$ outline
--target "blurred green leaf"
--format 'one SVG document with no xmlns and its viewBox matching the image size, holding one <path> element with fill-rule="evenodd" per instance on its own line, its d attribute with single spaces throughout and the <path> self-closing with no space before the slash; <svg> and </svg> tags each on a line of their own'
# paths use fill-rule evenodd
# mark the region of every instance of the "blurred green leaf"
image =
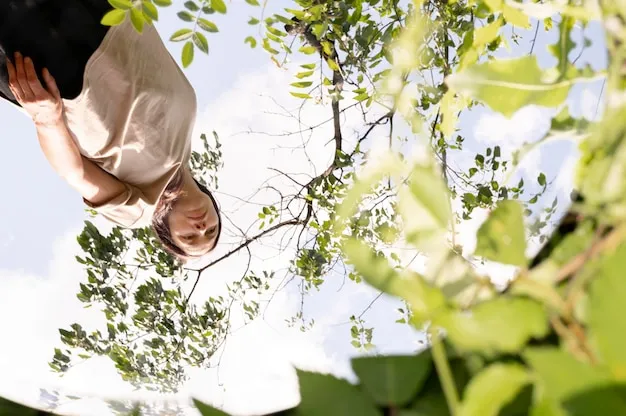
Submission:
<svg viewBox="0 0 626 416">
<path fill-rule="evenodd" d="M 379 411 L 366 395 L 355 386 L 348 383 L 347 381 L 336 378 L 331 375 L 325 375 L 299 370 L 297 372 L 299 381 L 301 400 L 299 406 L 295 409 L 294 414 L 305 416 L 343 416 L 348 415 L 371 416 L 382 416 L 381 412 Z"/>
<path fill-rule="evenodd" d="M 193 402 L 197 409 L 200 413 L 203 416 L 228 416 L 228 414 L 222 411 L 205 404 L 197 399 L 193 399 Z"/>
<path fill-rule="evenodd" d="M 415 356 L 390 356 L 360 357 L 352 359 L 352 367 L 359 380 L 361 386 L 374 400 L 379 406 L 403 406 L 413 399 L 423 385 L 432 368 L 432 360 L 429 352 L 425 351 Z"/>
<path fill-rule="evenodd" d="M 37 410 L 0 397 L 0 415 L 13 416 L 41 416 L 46 414 Z"/>
<path fill-rule="evenodd" d="M 495 363 L 483 370 L 475 376 L 465 390 L 459 412 L 459 416 L 497 416 L 504 405 L 513 400 L 524 385 L 531 381 L 525 368 L 518 364 L 511 364 Z"/>
<path fill-rule="evenodd" d="M 409 179 L 408 186 L 403 188 L 399 193 L 398 211 L 402 215 L 404 230 L 407 240 L 419 248 L 421 242 L 435 236 L 440 236 L 446 233 L 452 216 L 449 198 L 449 191 L 438 169 L 433 166 L 423 165 L 417 165 L 412 169 Z"/>
<path fill-rule="evenodd" d="M 227 12 L 227 8 L 225 2 L 222 0 L 211 0 L 211 6 L 216 12 L 224 14 Z"/>
<path fill-rule="evenodd" d="M 249 44 L 251 48 L 255 48 L 257 43 L 256 39 L 254 37 L 250 36 L 249 36 L 245 38 L 244 43 L 248 43 Z"/>
<path fill-rule="evenodd" d="M 477 233 L 477 241 L 475 255 L 491 260 L 506 264 L 516 265 L 520 266 L 525 265 L 527 261 L 525 253 L 526 249 L 526 239 L 523 213 L 523 209 L 520 203 L 514 200 L 499 201 L 496 207 L 490 214 L 486 221 L 482 224 Z"/>
<path fill-rule="evenodd" d="M 428 285 L 419 274 L 408 271 L 401 274 L 392 268 L 386 258 L 376 253 L 364 243 L 356 239 L 349 239 L 343 243 L 344 253 L 357 272 L 371 285 L 377 289 L 398 297 L 404 298 L 411 305 L 414 322 L 422 322 L 428 319 L 433 311 L 437 310 L 443 306 L 445 300 L 441 291 Z"/>
<path fill-rule="evenodd" d="M 109 4 L 115 8 L 118 9 L 124 10 L 128 10 L 132 8 L 133 7 L 133 3 L 129 0 L 108 0 Z"/>
<path fill-rule="evenodd" d="M 543 389 L 548 396 L 562 403 L 563 407 L 570 415 L 611 414 L 626 414 L 626 402 L 613 389 L 609 375 L 602 370 L 590 366 L 577 360 L 566 352 L 560 349 L 552 347 L 533 347 L 527 349 L 523 355 L 526 361 L 534 371 Z M 597 392 L 595 396 L 589 396 L 590 400 L 582 400 L 581 395 L 587 394 L 593 390 Z"/>
<path fill-rule="evenodd" d="M 588 317 L 590 337 L 602 362 L 609 368 L 616 380 L 626 382 L 626 319 L 626 282 L 623 274 L 626 267 L 626 245 L 622 244 L 611 254 L 601 261 L 601 266 L 591 284 L 589 295 Z"/>
<path fill-rule="evenodd" d="M 548 331 L 548 325 L 546 312 L 541 304 L 526 298 L 516 298 L 500 297 L 489 301 L 478 304 L 468 312 L 451 310 L 436 317 L 435 322 L 446 330 L 448 338 L 458 349 L 475 351 L 479 350 L 510 353 L 520 351 L 532 337 L 540 338 L 546 335 Z"/>
<path fill-rule="evenodd" d="M 541 70 L 534 55 L 511 59 L 499 59 L 477 64 L 455 73 L 448 77 L 447 83 L 450 88 L 470 96 L 485 103 L 492 109 L 510 118 L 518 110 L 527 105 L 534 104 L 549 107 L 556 107 L 564 102 L 574 82 L 570 79 L 555 83 L 556 77 L 546 71 Z"/>
</svg>

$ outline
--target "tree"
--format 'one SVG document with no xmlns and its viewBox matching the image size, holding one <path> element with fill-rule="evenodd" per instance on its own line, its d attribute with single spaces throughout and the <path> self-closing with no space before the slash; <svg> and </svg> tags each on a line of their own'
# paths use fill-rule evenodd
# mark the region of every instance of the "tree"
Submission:
<svg viewBox="0 0 626 416">
<path fill-rule="evenodd" d="M 268 290 L 275 273 L 271 270 L 247 270 L 229 289 L 229 296 L 192 301 L 194 288 L 203 273 L 230 256 L 273 234 L 290 232 L 297 250 L 289 272 L 304 293 L 323 286 L 327 272 L 338 265 L 345 266 L 349 277 L 405 299 L 407 304 L 405 321 L 417 326 L 433 321 L 432 311 L 450 302 L 457 308 L 467 308 L 496 296 L 494 285 L 474 272 L 473 257 L 462 256 L 454 227 L 480 207 L 493 209 L 491 219 L 480 229 L 475 257 L 524 266 L 526 241 L 523 221 L 551 183 L 543 173 L 512 186 L 502 181 L 517 161 L 505 158 L 497 145 L 472 157 L 472 164 L 460 170 L 449 162 L 465 148 L 456 126 L 462 112 L 482 103 L 507 116 L 528 103 L 554 107 L 562 105 L 572 85 L 599 76 L 588 69 L 578 68 L 568 57 L 574 46 L 571 34 L 574 23 L 584 24 L 595 15 L 577 1 L 562 7 L 553 2 L 531 4 L 486 0 L 400 2 L 396 0 L 381 0 L 340 2 L 297 0 L 292 8 L 266 18 L 252 17 L 249 24 L 260 26 L 258 38 L 246 37 L 251 46 L 261 45 L 278 66 L 287 65 L 289 56 L 310 57 L 289 87 L 292 95 L 303 102 L 330 101 L 328 122 L 333 125 L 334 158 L 324 171 L 304 183 L 289 173 L 277 172 L 297 185 L 290 194 L 278 190 L 276 203 L 261 209 L 257 234 L 241 232 L 241 244 L 200 270 L 186 270 L 163 250 L 149 229 L 130 231 L 117 228 L 105 236 L 89 221 L 78 239 L 84 254 L 77 258 L 87 273 L 77 296 L 88 306 L 102 307 L 107 323 L 105 332 L 76 325 L 60 330 L 63 347 L 56 349 L 50 366 L 57 371 L 67 371 L 77 360 L 105 354 L 113 360 L 122 377 L 135 385 L 163 391 L 174 391 L 186 379 L 185 366 L 207 367 L 229 333 L 231 308 L 241 306 L 251 321 L 259 314 L 258 294 Z M 559 41 L 551 49 L 558 61 L 554 76 L 538 67 L 535 55 L 509 60 L 494 59 L 494 53 L 509 40 L 508 31 L 531 26 L 531 13 L 559 14 Z M 185 42 L 181 58 L 184 67 L 192 63 L 195 49 L 208 52 L 207 34 L 217 32 L 217 25 L 207 19 L 213 13 L 227 13 L 224 1 L 185 2 L 178 16 L 193 27 L 176 30 L 170 40 Z M 117 0 L 102 22 L 113 26 L 128 16 L 138 30 L 158 17 L 158 7 L 169 6 L 166 0 L 136 2 Z M 215 173 L 221 162 L 219 139 L 215 133 L 211 145 L 204 135 L 205 151 L 192 155 L 192 168 L 216 188 Z M 409 270 L 393 249 L 398 241 L 410 244 L 416 252 L 429 257 L 429 270 L 421 275 Z M 373 135 L 386 135 L 392 154 L 380 170 L 367 170 L 368 153 Z M 586 132 L 588 127 L 564 110 L 554 118 L 550 135 L 566 131 Z M 355 313 L 352 329 L 353 345 L 366 348 L 372 344 L 372 329 Z M 364 122 L 355 138 L 342 129 L 342 116 L 348 111 L 359 111 Z M 407 160 L 405 144 L 422 145 L 428 161 L 420 165 Z M 529 236 L 540 236 L 556 209 L 556 201 L 538 219 Z M 461 318 L 454 307 L 437 324 L 449 329 Z M 538 314 L 536 303 L 516 303 L 514 309 Z M 186 294 L 180 285 L 185 281 L 196 282 Z M 552 25 L 549 17 L 535 27 Z M 555 300 L 551 290 L 539 294 Z M 465 337 L 451 331 L 453 341 Z M 306 327 L 303 315 L 294 318 Z M 254 0 L 246 0 L 252 7 L 260 5 Z M 530 180 L 538 184 L 527 191 Z M 410 131 L 399 129 L 404 122 Z"/>
</svg>

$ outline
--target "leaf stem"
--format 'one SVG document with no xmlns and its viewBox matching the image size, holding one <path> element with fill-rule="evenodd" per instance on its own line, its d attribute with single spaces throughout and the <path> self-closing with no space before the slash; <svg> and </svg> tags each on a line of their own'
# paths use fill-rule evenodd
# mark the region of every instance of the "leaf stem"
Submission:
<svg viewBox="0 0 626 416">
<path fill-rule="evenodd" d="M 450 412 L 451 415 L 454 416 L 458 414 L 458 409 L 459 399 L 454 380 L 441 339 L 431 327 L 430 331 L 432 340 L 431 344 L 432 354 L 434 362 Z"/>
</svg>

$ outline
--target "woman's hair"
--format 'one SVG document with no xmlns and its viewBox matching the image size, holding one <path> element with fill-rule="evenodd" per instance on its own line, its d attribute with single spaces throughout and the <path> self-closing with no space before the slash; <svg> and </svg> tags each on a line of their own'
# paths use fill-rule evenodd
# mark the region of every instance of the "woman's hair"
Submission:
<svg viewBox="0 0 626 416">
<path fill-rule="evenodd" d="M 169 222 L 169 215 L 175 203 L 179 200 L 182 195 L 183 177 L 179 172 L 170 182 L 164 191 L 158 203 L 152 218 L 152 227 L 157 237 L 168 252 L 181 260 L 185 260 L 195 257 L 189 255 L 176 245 L 172 238 Z M 213 250 L 219 239 L 221 232 L 222 222 L 219 208 L 211 192 L 203 185 L 194 178 L 194 180 L 201 191 L 209 196 L 213 204 L 218 216 L 218 227 L 214 246 L 209 251 Z"/>
</svg>

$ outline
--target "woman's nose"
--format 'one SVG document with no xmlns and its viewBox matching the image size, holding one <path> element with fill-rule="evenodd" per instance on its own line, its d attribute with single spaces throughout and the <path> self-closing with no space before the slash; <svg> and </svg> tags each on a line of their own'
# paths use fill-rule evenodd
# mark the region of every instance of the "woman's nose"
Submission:
<svg viewBox="0 0 626 416">
<path fill-rule="evenodd" d="M 203 221 L 196 221 L 194 224 L 195 228 L 200 231 L 206 229 L 206 221 L 202 220 Z"/>
</svg>

